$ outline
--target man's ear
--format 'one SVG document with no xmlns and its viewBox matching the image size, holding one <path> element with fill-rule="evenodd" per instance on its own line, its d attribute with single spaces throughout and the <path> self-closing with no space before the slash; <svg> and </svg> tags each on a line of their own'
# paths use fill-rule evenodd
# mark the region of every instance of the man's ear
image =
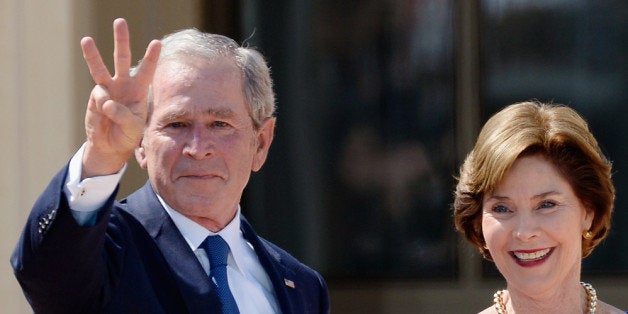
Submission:
<svg viewBox="0 0 628 314">
<path fill-rule="evenodd" d="M 147 162 L 146 157 L 145 150 L 143 146 L 143 139 L 142 139 L 137 147 L 136 147 L 134 152 L 136 160 L 141 168 L 146 170 L 147 168 Z"/>
<path fill-rule="evenodd" d="M 274 136 L 275 118 L 271 117 L 266 119 L 261 125 L 257 133 L 257 149 L 253 159 L 252 166 L 252 171 L 256 172 L 261 169 L 266 159 Z"/>
</svg>

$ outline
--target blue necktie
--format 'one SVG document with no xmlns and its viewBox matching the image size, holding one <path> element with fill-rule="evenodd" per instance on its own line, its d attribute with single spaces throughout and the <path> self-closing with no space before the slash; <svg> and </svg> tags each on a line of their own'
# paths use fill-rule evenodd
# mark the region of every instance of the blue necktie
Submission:
<svg viewBox="0 0 628 314">
<path fill-rule="evenodd" d="M 226 268 L 227 264 L 227 257 L 229 250 L 228 244 L 219 236 L 208 236 L 202 245 L 208 256 L 210 263 L 210 277 L 211 277 L 223 306 L 223 314 L 232 314 L 239 313 L 237 305 L 229 288 Z"/>
</svg>

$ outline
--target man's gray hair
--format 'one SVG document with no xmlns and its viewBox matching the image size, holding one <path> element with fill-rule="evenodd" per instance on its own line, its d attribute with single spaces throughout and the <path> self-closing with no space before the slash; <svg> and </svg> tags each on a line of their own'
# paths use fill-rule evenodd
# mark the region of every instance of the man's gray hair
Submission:
<svg viewBox="0 0 628 314">
<path fill-rule="evenodd" d="M 236 65 L 241 70 L 243 81 L 243 94 L 248 106 L 251 117 L 257 129 L 265 119 L 275 116 L 275 97 L 269 68 L 263 56 L 255 48 L 242 47 L 233 40 L 225 36 L 201 32 L 196 29 L 186 29 L 164 36 L 161 41 L 162 47 L 158 63 L 170 60 L 192 56 L 206 58 L 210 61 L 218 57 L 226 57 L 232 59 Z M 149 93 L 149 106 L 152 107 L 152 87 Z"/>
</svg>

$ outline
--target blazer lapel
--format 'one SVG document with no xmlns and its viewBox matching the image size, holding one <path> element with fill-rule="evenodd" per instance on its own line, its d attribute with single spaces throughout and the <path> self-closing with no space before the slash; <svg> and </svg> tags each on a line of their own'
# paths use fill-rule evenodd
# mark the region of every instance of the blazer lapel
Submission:
<svg viewBox="0 0 628 314">
<path fill-rule="evenodd" d="M 154 240 L 168 264 L 174 276 L 189 311 L 193 313 L 211 313 L 213 308 L 218 314 L 222 305 L 205 272 L 187 243 L 159 201 L 151 185 L 148 181 L 145 186 L 129 196 L 126 201 L 128 205 L 127 211 L 139 221 Z"/>
<path fill-rule="evenodd" d="M 299 301 L 299 297 L 295 297 L 295 282 L 293 281 L 295 277 L 291 270 L 284 266 L 279 253 L 270 246 L 261 240 L 254 231 L 246 219 L 242 215 L 241 220 L 241 230 L 245 239 L 252 244 L 261 264 L 269 276 L 274 288 L 282 313 L 297 313 L 300 306 L 294 303 Z"/>
</svg>

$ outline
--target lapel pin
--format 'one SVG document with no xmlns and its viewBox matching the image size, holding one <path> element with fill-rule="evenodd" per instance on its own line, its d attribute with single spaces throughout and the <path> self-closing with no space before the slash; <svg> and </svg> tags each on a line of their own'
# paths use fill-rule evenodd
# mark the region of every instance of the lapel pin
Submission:
<svg viewBox="0 0 628 314">
<path fill-rule="evenodd" d="M 284 279 L 284 281 L 285 285 L 289 287 L 294 289 L 295 288 L 295 284 L 292 280 L 286 279 Z"/>
</svg>

